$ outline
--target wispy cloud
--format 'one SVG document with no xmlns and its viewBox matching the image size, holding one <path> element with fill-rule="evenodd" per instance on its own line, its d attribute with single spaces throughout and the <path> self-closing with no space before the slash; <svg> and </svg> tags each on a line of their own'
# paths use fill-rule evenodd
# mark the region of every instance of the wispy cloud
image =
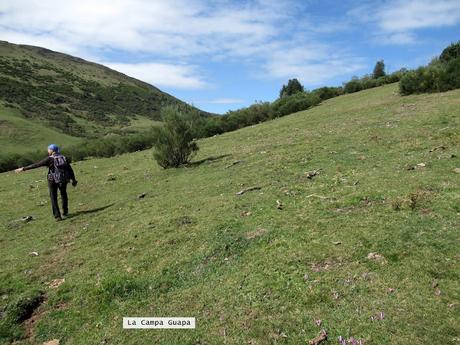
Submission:
<svg viewBox="0 0 460 345">
<path fill-rule="evenodd" d="M 165 87 L 173 87 L 185 89 L 200 89 L 208 87 L 208 83 L 204 81 L 197 71 L 197 67 L 189 65 L 177 65 L 161 63 L 136 63 L 132 64 L 128 63 L 121 63 L 103 62 L 101 63 L 113 69 L 135 78 L 142 80 L 156 86 Z"/>
<path fill-rule="evenodd" d="M 206 87 L 205 77 L 196 66 L 204 59 L 215 61 L 236 61 L 240 63 L 253 63 L 254 74 L 264 74 L 265 78 L 277 79 L 295 76 L 314 83 L 325 82 L 330 78 L 360 68 L 354 58 L 342 58 L 342 63 L 329 60 L 330 53 L 338 48 L 319 41 L 314 34 L 336 31 L 336 27 L 315 25 L 307 16 L 297 21 L 300 10 L 306 3 L 290 0 L 256 0 L 240 2 L 222 0 L 215 2 L 200 0 L 153 1 L 149 0 L 99 0 L 95 2 L 91 0 L 44 0 L 38 1 L 17 0 L 0 3 L 0 38 L 19 43 L 39 45 L 80 56 L 99 56 L 98 61 L 109 60 L 104 56 L 108 51 L 115 50 L 129 52 L 134 55 L 148 55 L 149 59 L 129 64 L 112 61 L 108 66 L 156 85 L 191 89 Z M 177 63 L 175 60 L 186 61 L 186 65 Z"/>
<path fill-rule="evenodd" d="M 436 1 L 428 0 L 390 0 L 379 6 L 374 3 L 370 3 L 353 8 L 348 14 L 358 20 L 373 25 L 371 29 L 371 34 L 376 42 L 387 44 L 393 44 L 400 45 L 413 44 L 419 41 L 417 34 L 418 30 L 430 28 L 438 28 L 454 26 L 460 23 L 460 1 L 456 0 L 440 0 Z"/>
</svg>

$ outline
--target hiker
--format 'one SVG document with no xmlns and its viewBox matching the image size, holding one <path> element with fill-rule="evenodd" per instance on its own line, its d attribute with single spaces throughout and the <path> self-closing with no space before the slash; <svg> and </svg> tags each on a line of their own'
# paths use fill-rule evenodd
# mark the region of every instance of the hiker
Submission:
<svg viewBox="0 0 460 345">
<path fill-rule="evenodd" d="M 63 215 L 64 217 L 68 215 L 68 207 L 67 184 L 72 180 L 72 186 L 76 186 L 78 182 L 75 178 L 74 172 L 70 164 L 60 152 L 59 146 L 52 144 L 48 146 L 48 157 L 36 163 L 16 169 L 15 172 L 18 173 L 44 166 L 49 168 L 47 176 L 53 214 L 56 220 L 58 221 L 62 220 L 61 214 L 58 203 L 58 190 L 60 191 L 62 202 Z"/>
</svg>

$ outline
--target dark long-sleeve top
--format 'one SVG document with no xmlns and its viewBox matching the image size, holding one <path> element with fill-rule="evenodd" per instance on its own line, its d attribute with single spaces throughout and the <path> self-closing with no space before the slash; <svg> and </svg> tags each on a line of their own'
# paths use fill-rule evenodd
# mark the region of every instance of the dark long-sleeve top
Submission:
<svg viewBox="0 0 460 345">
<path fill-rule="evenodd" d="M 41 167 L 48 167 L 48 174 L 52 172 L 54 172 L 54 165 L 53 158 L 50 156 L 47 157 L 37 162 L 24 167 L 24 171 L 27 170 L 35 169 Z M 70 163 L 67 163 L 68 168 L 69 176 L 72 181 L 75 181 L 75 175 Z"/>
</svg>

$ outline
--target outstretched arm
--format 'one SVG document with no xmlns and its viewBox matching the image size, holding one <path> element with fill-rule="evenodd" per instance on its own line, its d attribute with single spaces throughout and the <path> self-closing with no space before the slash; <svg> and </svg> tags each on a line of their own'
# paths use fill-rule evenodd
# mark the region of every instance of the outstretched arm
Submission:
<svg viewBox="0 0 460 345">
<path fill-rule="evenodd" d="M 42 160 L 38 162 L 32 164 L 25 167 L 22 167 L 15 170 L 16 173 L 37 168 L 44 166 L 49 166 L 49 161 L 50 157 L 47 157 Z"/>
</svg>

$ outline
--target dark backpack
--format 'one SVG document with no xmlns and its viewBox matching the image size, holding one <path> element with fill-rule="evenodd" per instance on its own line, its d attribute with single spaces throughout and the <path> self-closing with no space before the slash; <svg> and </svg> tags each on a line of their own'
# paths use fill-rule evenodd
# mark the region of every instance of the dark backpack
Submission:
<svg viewBox="0 0 460 345">
<path fill-rule="evenodd" d="M 58 154 L 60 155 L 50 156 L 54 159 L 53 160 L 54 171 L 50 170 L 49 177 L 50 180 L 56 183 L 60 184 L 64 184 L 69 182 L 70 181 L 68 164 L 66 159 L 65 156 Z"/>
</svg>

